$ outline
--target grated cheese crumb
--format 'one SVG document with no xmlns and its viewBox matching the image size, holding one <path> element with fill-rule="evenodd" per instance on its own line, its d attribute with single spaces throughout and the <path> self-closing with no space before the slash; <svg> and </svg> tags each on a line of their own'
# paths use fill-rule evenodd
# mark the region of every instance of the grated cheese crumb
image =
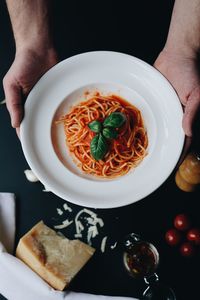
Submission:
<svg viewBox="0 0 200 300">
<path fill-rule="evenodd" d="M 100 218 L 98 218 L 98 222 L 101 228 L 102 227 L 104 226 L 104 223 L 102 219 Z"/>
<path fill-rule="evenodd" d="M 2 105 L 6 103 L 6 99 L 4 99 L 4 100 L 0 102 L 0 105 Z"/>
<path fill-rule="evenodd" d="M 92 237 L 92 231 L 88 231 L 87 238 L 87 243 L 90 245 L 92 245 L 91 239 Z"/>
<path fill-rule="evenodd" d="M 44 188 L 42 191 L 45 192 L 51 192 L 45 185 Z"/>
<path fill-rule="evenodd" d="M 109 248 L 113 249 L 117 246 L 117 242 L 116 241 L 114 245 L 110 245 L 112 246 Z"/>
<path fill-rule="evenodd" d="M 81 215 L 85 213 L 89 215 L 89 217 L 86 217 L 86 216 L 82 219 L 87 220 L 87 225 L 92 225 L 87 228 L 87 241 L 90 246 L 92 244 L 91 239 L 96 237 L 99 234 L 97 226 L 98 225 L 101 227 L 105 226 L 104 225 L 104 223 L 102 219 L 97 217 L 97 214 L 90 210 L 86 208 L 85 208 L 78 212 L 75 218 L 76 233 L 75 236 L 76 237 L 80 235 L 82 236 L 81 232 L 85 229 L 85 228 L 80 220 Z"/>
<path fill-rule="evenodd" d="M 66 202 L 63 206 L 64 210 L 71 212 L 72 212 L 72 210 L 68 205 Z"/>
<path fill-rule="evenodd" d="M 28 170 L 24 170 L 25 175 L 28 181 L 33 182 L 38 182 L 39 180 L 36 176 L 31 169 L 26 169 Z"/>
<path fill-rule="evenodd" d="M 75 234 L 74 237 L 77 238 L 82 238 L 82 234 Z"/>
<path fill-rule="evenodd" d="M 62 232 L 58 231 L 57 230 L 57 234 L 62 237 L 66 238 L 64 234 Z"/>
<path fill-rule="evenodd" d="M 64 214 L 63 213 L 63 211 L 59 208 L 57 208 L 57 213 L 60 215 Z"/>
<path fill-rule="evenodd" d="M 73 221 L 73 220 L 70 221 L 67 219 L 63 221 L 61 225 L 55 225 L 54 228 L 57 229 L 62 229 L 67 227 L 74 222 Z"/>
<path fill-rule="evenodd" d="M 107 239 L 109 237 L 105 236 L 102 240 L 101 245 L 101 250 L 103 254 L 105 251 L 105 250 Z"/>
<path fill-rule="evenodd" d="M 74 238 L 83 238 L 86 234 L 87 238 L 87 243 L 92 246 L 92 239 L 93 239 L 100 234 L 99 233 L 100 228 L 104 226 L 104 221 L 100 218 L 98 217 L 97 213 L 94 212 L 89 209 L 85 208 L 83 208 L 78 212 L 73 220 L 70 220 L 69 218 L 62 222 L 62 224 L 54 226 L 55 229 L 62 229 L 67 227 L 74 222 L 75 226 L 75 231 Z M 71 213 L 72 211 L 71 207 L 69 207 L 67 203 L 63 203 L 63 209 L 57 208 L 57 211 L 58 215 L 62 215 L 68 212 Z M 105 250 L 106 243 L 107 237 L 104 237 L 104 238 L 101 243 L 101 251 L 104 252 Z M 113 245 L 113 247 L 115 246 L 117 245 Z"/>
</svg>

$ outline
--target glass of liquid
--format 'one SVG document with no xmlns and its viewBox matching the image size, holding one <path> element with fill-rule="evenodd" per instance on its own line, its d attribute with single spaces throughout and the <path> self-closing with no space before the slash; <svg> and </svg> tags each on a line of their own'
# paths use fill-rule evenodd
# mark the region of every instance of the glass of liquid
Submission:
<svg viewBox="0 0 200 300">
<path fill-rule="evenodd" d="M 159 262 L 159 253 L 154 245 L 146 241 L 142 240 L 140 236 L 134 233 L 130 233 L 132 234 L 127 235 L 123 243 L 125 250 L 123 254 L 123 259 L 124 265 L 129 274 L 134 278 L 139 279 L 143 278 L 147 286 L 147 287 L 142 296 L 141 299 L 146 300 L 176 300 L 175 294 L 172 289 L 164 285 L 159 281 L 159 277 L 156 272 Z"/>
</svg>

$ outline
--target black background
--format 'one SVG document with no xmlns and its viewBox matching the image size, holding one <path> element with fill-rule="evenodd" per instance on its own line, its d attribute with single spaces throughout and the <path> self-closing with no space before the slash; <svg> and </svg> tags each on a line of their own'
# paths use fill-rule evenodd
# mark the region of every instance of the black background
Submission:
<svg viewBox="0 0 200 300">
<path fill-rule="evenodd" d="M 100 235 L 93 241 L 97 251 L 93 258 L 74 280 L 70 288 L 75 291 L 109 295 L 134 296 L 139 298 L 145 287 L 143 281 L 137 281 L 128 276 L 123 267 L 121 250 L 118 248 L 111 251 L 107 246 L 107 251 L 103 254 L 99 251 L 102 238 L 108 235 L 108 246 L 130 232 L 137 232 L 156 246 L 160 254 L 160 263 L 158 271 L 160 280 L 174 289 L 178 300 L 189 300 L 198 299 L 198 289 L 199 279 L 194 275 L 199 273 L 200 256 L 198 252 L 193 258 L 184 258 L 180 256 L 178 248 L 172 248 L 165 243 L 164 239 L 165 231 L 172 227 L 174 216 L 179 213 L 187 213 L 191 218 L 194 225 L 200 226 L 199 213 L 199 192 L 191 194 L 180 191 L 175 185 L 173 173 L 158 190 L 146 198 L 134 204 L 122 208 L 103 210 L 95 210 L 99 217 L 103 218 L 105 225 L 100 231 Z M 140 58 L 152 65 L 164 45 L 168 30 L 173 5 L 173 1 L 135 1 L 90 1 L 57 1 L 53 1 L 54 15 L 53 24 L 55 43 L 61 60 L 79 53 L 95 50 L 112 50 L 127 53 Z M 0 192 L 15 192 L 17 201 L 17 232 L 16 241 L 37 222 L 42 219 L 50 226 L 61 223 L 62 217 L 57 215 L 56 208 L 61 208 L 65 202 L 53 194 L 42 192 L 43 187 L 41 183 L 31 183 L 26 180 L 23 172 L 28 166 L 23 155 L 19 141 L 16 136 L 15 131 L 11 128 L 9 116 L 4 104 L 0 109 Z M 0 0 L 0 75 L 2 80 L 14 58 L 15 49 L 9 19 L 4 1 Z M 73 239 L 74 228 L 71 226 L 61 232 Z M 74 209 L 71 217 L 82 208 L 68 203 Z M 3 88 L 1 83 L 0 98 L 4 98 Z"/>
</svg>

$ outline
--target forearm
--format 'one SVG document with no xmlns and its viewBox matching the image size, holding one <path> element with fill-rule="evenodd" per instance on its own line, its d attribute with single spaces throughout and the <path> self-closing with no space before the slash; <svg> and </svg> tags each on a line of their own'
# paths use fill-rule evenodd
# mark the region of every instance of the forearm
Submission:
<svg viewBox="0 0 200 300">
<path fill-rule="evenodd" d="M 37 50 L 52 48 L 52 40 L 50 28 L 50 0 L 7 0 L 7 5 L 13 29 L 14 36 L 16 44 L 16 52 L 22 48 L 33 49 L 39 49 Z"/>
<path fill-rule="evenodd" d="M 188 57 L 194 57 L 199 52 L 200 46 L 200 0 L 176 0 L 173 11 L 172 16 L 170 27 L 167 40 L 165 47 L 169 52 L 173 52 L 173 54 L 178 54 L 178 55 L 182 54 Z"/>
</svg>

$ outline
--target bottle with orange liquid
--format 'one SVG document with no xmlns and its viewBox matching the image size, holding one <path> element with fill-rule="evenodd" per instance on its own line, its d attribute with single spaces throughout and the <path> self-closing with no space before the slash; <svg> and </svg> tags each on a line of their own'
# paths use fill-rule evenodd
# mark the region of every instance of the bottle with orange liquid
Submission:
<svg viewBox="0 0 200 300">
<path fill-rule="evenodd" d="M 192 152 L 186 156 L 186 157 L 182 163 L 179 167 L 178 171 L 176 173 L 175 177 L 175 181 L 178 187 L 182 190 L 186 192 L 192 192 L 196 190 L 199 187 L 200 183 L 200 153 Z"/>
</svg>

